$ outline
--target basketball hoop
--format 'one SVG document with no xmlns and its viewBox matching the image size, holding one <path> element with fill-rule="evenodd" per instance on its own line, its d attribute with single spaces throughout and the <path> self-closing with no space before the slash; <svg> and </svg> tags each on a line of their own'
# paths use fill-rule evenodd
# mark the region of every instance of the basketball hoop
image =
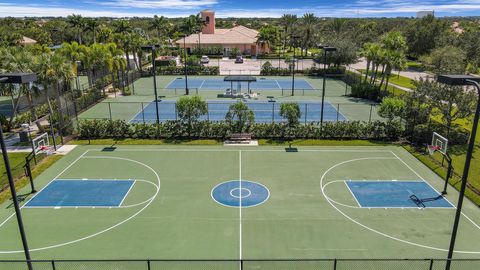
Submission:
<svg viewBox="0 0 480 270">
<path fill-rule="evenodd" d="M 44 153 L 48 155 L 52 155 L 53 153 L 54 152 L 52 147 L 45 145 L 43 145 L 38 147 L 38 153 Z"/>
<path fill-rule="evenodd" d="M 439 146 L 429 145 L 427 145 L 427 148 L 429 155 L 432 155 L 436 152 L 434 151 L 438 151 L 440 148 Z"/>
</svg>

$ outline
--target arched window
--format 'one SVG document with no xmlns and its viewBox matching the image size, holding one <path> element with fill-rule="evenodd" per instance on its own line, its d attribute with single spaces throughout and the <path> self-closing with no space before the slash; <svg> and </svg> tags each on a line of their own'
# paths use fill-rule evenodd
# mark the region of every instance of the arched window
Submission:
<svg viewBox="0 0 480 270">
<path fill-rule="evenodd" d="M 210 18 L 211 17 L 207 16 L 205 22 L 206 20 L 206 24 L 209 24 L 210 22 Z"/>
</svg>

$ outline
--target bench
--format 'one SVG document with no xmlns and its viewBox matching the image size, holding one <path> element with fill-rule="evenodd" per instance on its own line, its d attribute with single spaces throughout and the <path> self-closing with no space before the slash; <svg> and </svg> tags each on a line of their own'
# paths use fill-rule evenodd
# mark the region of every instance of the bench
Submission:
<svg viewBox="0 0 480 270">
<path fill-rule="evenodd" d="M 235 143 L 241 143 L 248 142 L 252 140 L 252 137 L 250 133 L 235 133 L 230 135 L 230 142 Z"/>
</svg>

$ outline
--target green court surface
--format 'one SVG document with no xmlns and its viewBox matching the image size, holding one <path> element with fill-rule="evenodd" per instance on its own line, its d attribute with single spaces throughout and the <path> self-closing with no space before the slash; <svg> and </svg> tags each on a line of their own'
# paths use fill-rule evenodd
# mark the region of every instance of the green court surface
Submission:
<svg viewBox="0 0 480 270">
<path fill-rule="evenodd" d="M 287 152 L 282 148 L 272 147 L 240 148 L 234 147 L 120 146 L 115 149 L 104 149 L 98 146 L 80 146 L 60 160 L 36 179 L 37 189 L 42 189 L 54 179 L 83 180 L 131 179 L 135 182 L 118 207 L 33 207 L 25 206 L 32 197 L 22 202 L 22 211 L 33 259 L 262 259 L 363 258 L 445 258 L 454 216 L 455 208 L 420 208 L 416 207 L 396 208 L 361 208 L 345 183 L 349 180 L 424 181 L 439 192 L 444 184 L 440 178 L 400 147 L 300 147 L 297 152 Z M 263 203 L 248 207 L 227 207 L 214 200 L 212 190 L 221 183 L 238 179 L 256 182 L 268 188 L 269 196 Z M 480 210 L 466 200 L 457 241 L 455 258 L 478 258 L 480 251 Z M 22 247 L 12 208 L 8 202 L 0 208 L 0 259 L 23 259 Z M 458 193 L 452 190 L 445 198 L 455 205 Z M 34 195 L 48 199 L 45 189 Z M 27 188 L 19 194 L 26 194 Z"/>
<path fill-rule="evenodd" d="M 145 77 L 136 80 L 134 87 L 134 95 L 107 99 L 105 101 L 94 106 L 80 115 L 80 119 L 109 119 L 130 121 L 133 118 L 145 107 L 154 100 L 153 77 Z M 374 120 L 381 120 L 382 118 L 378 116 L 376 104 L 370 101 L 348 97 L 344 95 L 350 91 L 350 87 L 346 85 L 342 80 L 328 78 L 326 82 L 326 95 L 325 100 L 333 105 L 332 106 L 349 120 L 361 120 L 365 121 Z M 283 95 L 281 90 L 267 90 L 257 91 L 260 93 L 259 100 L 267 100 L 267 96 L 274 96 L 278 102 L 289 101 L 321 101 L 323 83 L 323 79 L 303 76 L 298 76 L 298 78 L 307 80 L 316 90 L 299 90 L 295 91 L 295 95 L 291 96 L 291 90 L 284 90 Z M 185 94 L 185 89 L 165 89 L 167 85 L 180 76 L 157 76 L 157 92 L 161 99 L 170 100 L 174 100 L 179 98 Z M 199 90 L 191 89 L 191 95 L 198 95 L 207 100 L 212 100 L 219 101 L 224 100 L 231 101 L 231 99 L 222 99 L 217 97 L 218 93 L 222 95 L 223 91 L 215 90 Z M 221 76 L 190 76 L 189 78 L 201 79 L 204 78 L 224 78 Z M 279 79 L 284 80 L 288 77 L 267 77 L 270 79 Z M 258 79 L 263 76 L 257 76 Z"/>
</svg>

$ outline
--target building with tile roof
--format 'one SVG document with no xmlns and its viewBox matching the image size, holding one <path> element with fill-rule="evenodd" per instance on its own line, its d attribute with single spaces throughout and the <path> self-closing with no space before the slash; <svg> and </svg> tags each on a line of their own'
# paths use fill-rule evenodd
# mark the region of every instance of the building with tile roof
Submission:
<svg viewBox="0 0 480 270">
<path fill-rule="evenodd" d="M 193 34 L 185 38 L 185 46 L 189 52 L 196 48 L 210 48 L 214 47 L 218 48 L 222 48 L 224 56 L 228 56 L 234 48 L 237 48 L 241 54 L 256 56 L 257 54 L 268 53 L 270 52 L 270 48 L 264 44 L 258 44 L 258 38 L 259 32 L 255 30 L 242 26 L 237 26 L 230 29 L 219 29 L 215 27 L 215 12 L 210 10 L 205 10 L 201 12 L 202 19 L 205 23 L 202 32 Z M 177 44 L 183 48 L 184 44 L 184 38 L 176 41 Z"/>
</svg>

